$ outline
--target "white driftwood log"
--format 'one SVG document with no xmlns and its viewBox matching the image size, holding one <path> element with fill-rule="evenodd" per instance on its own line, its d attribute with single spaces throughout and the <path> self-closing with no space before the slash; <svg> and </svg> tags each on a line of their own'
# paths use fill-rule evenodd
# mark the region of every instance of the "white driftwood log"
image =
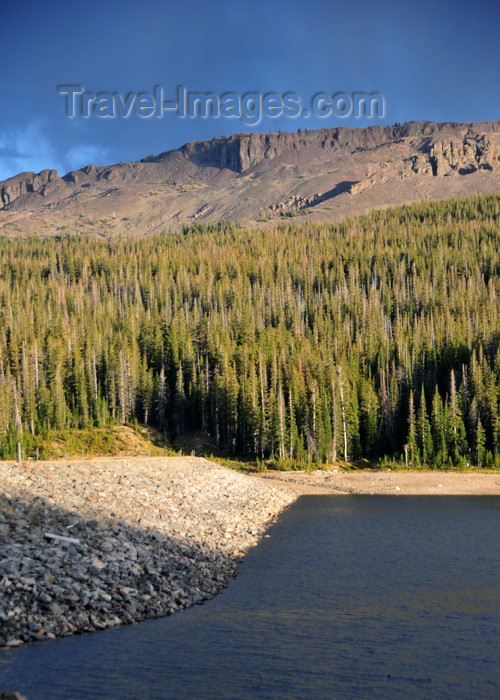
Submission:
<svg viewBox="0 0 500 700">
<path fill-rule="evenodd" d="M 44 533 L 45 538 L 50 539 L 59 540 L 75 544 L 79 544 L 80 540 L 77 538 L 68 537 L 55 534 L 48 533 Z"/>
</svg>

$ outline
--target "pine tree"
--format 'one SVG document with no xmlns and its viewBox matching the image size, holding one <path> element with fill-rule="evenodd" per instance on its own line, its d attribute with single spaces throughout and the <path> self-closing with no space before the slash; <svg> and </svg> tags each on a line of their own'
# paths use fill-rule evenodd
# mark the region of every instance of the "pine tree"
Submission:
<svg viewBox="0 0 500 700">
<path fill-rule="evenodd" d="M 362 452 L 367 456 L 372 456 L 376 454 L 378 432 L 379 414 L 379 405 L 378 398 L 372 383 L 369 379 L 360 378 L 360 396 L 359 400 L 360 408 L 360 429 Z"/>
<path fill-rule="evenodd" d="M 446 432 L 449 455 L 453 464 L 458 465 L 462 462 L 462 458 L 466 456 L 467 447 L 465 427 L 462 419 L 462 415 L 459 403 L 459 399 L 456 387 L 454 370 L 451 370 L 450 377 L 450 393 L 446 418 Z"/>
<path fill-rule="evenodd" d="M 483 427 L 479 418 L 478 417 L 476 426 L 474 451 L 475 455 L 475 461 L 478 468 L 484 467 L 486 453 L 485 446 L 486 441 L 485 436 L 485 432 Z"/>
<path fill-rule="evenodd" d="M 427 409 L 424 385 L 422 384 L 420 396 L 420 401 L 416 427 L 418 451 L 421 456 L 422 463 L 425 465 L 431 465 L 433 460 L 433 442 L 431 432 L 431 428 L 427 413 Z"/>
<path fill-rule="evenodd" d="M 410 466 L 415 466 L 419 464 L 420 458 L 416 436 L 416 422 L 413 391 L 411 391 L 409 399 L 408 420 L 408 432 L 407 441 L 409 462 Z"/>
<path fill-rule="evenodd" d="M 432 403 L 432 410 L 431 431 L 433 442 L 434 463 L 436 467 L 440 467 L 446 464 L 448 460 L 448 454 L 446 440 L 446 433 L 444 409 L 442 400 L 436 385 Z"/>
</svg>

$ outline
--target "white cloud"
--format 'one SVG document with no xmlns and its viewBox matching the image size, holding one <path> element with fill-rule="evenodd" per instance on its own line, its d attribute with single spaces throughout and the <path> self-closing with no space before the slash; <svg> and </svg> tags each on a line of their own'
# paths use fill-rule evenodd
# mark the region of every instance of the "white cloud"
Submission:
<svg viewBox="0 0 500 700">
<path fill-rule="evenodd" d="M 56 169 L 61 173 L 63 166 L 54 148 L 42 133 L 40 122 L 33 122 L 21 129 L 13 129 L 0 132 L 0 180 L 6 179 L 20 172 L 27 171 L 38 172 L 47 168 Z"/>
<path fill-rule="evenodd" d="M 90 144 L 81 144 L 71 149 L 67 154 L 65 160 L 68 164 L 70 170 L 77 170 L 91 163 L 94 164 L 103 164 L 106 160 L 109 149 L 107 148 L 103 148 Z"/>
<path fill-rule="evenodd" d="M 35 121 L 22 128 L 0 130 L 0 181 L 7 179 L 21 172 L 30 171 L 37 173 L 45 169 L 56 169 L 61 176 L 70 171 L 79 169 L 90 163 L 101 164 L 105 163 L 109 153 L 108 148 L 90 144 L 77 144 L 66 153 L 64 153 L 57 149 L 43 133 L 42 126 L 39 121 Z"/>
</svg>

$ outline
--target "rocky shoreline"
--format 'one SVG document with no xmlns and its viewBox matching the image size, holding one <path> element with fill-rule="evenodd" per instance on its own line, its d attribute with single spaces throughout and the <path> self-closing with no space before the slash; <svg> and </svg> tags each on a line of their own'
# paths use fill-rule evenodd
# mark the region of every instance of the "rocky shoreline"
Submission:
<svg viewBox="0 0 500 700">
<path fill-rule="evenodd" d="M 0 498 L 0 647 L 12 647 L 20 644 L 106 628 L 169 614 L 213 596 L 235 575 L 241 556 L 260 539 L 268 525 L 298 494 L 216 465 L 202 458 L 182 457 L 109 460 L 102 459 L 86 462 L 29 462 L 0 464 L 2 491 Z"/>
</svg>

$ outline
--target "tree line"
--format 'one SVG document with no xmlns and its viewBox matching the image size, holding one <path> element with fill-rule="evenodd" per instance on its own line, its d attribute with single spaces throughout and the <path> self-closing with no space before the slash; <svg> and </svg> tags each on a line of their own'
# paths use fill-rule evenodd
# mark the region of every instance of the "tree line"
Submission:
<svg viewBox="0 0 500 700">
<path fill-rule="evenodd" d="M 412 465 L 489 467 L 500 464 L 500 274 L 499 197 L 492 195 L 417 205 L 373 213 L 334 224 L 284 223 L 270 229 L 247 229 L 231 223 L 185 226 L 180 233 L 104 240 L 74 235 L 9 240 L 3 237 L 0 247 L 0 456 L 14 457 L 16 441 L 31 446 L 51 429 L 88 428 L 138 421 L 156 427 L 171 439 L 193 431 L 206 431 L 220 448 L 236 455 L 273 459 L 284 465 L 388 456 Z"/>
</svg>

